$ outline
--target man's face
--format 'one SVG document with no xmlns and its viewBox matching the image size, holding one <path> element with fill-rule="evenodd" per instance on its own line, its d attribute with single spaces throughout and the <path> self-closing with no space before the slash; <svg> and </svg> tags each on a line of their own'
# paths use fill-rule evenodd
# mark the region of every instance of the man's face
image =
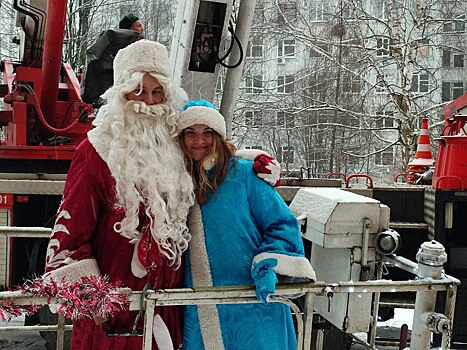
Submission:
<svg viewBox="0 0 467 350">
<path fill-rule="evenodd" d="M 130 101 L 141 101 L 149 105 L 154 105 L 162 103 L 164 100 L 164 92 L 162 87 L 158 80 L 149 74 L 145 74 L 142 80 L 143 86 L 140 94 L 140 87 L 138 87 L 134 90 L 124 96 Z"/>
<path fill-rule="evenodd" d="M 144 28 L 140 20 L 135 20 L 130 28 L 131 30 L 136 31 L 140 33 L 143 33 Z"/>
</svg>

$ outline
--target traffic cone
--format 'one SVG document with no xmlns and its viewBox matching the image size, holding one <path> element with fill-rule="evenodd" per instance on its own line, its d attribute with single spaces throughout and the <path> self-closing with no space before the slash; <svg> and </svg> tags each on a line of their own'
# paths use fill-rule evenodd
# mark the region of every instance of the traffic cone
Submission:
<svg viewBox="0 0 467 350">
<path fill-rule="evenodd" d="M 416 152 L 415 159 L 408 164 L 408 178 L 407 183 L 412 184 L 416 181 L 418 177 L 416 174 L 420 175 L 427 171 L 430 167 L 434 165 L 435 160 L 433 158 L 430 143 L 430 137 L 428 127 L 428 118 L 424 117 L 422 121 L 420 133 L 417 144 L 417 148 Z"/>
</svg>

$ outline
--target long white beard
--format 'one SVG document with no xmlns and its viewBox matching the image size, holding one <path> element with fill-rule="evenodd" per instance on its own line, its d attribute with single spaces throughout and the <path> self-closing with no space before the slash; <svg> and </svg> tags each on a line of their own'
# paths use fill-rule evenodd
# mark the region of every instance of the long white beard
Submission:
<svg viewBox="0 0 467 350">
<path fill-rule="evenodd" d="M 170 135 L 174 132 L 174 123 L 168 123 L 166 119 L 170 109 L 163 105 L 150 106 L 134 101 L 130 101 L 125 104 L 125 115 L 114 115 L 114 120 L 110 126 L 113 137 L 109 150 L 107 163 L 116 182 L 116 194 L 118 205 L 126 209 L 126 215 L 116 228 L 121 235 L 135 241 L 141 236 L 138 230 L 140 204 L 144 204 L 146 213 L 150 220 L 150 230 L 152 236 L 159 246 L 159 250 L 171 260 L 176 266 L 180 265 L 182 254 L 187 248 L 190 237 L 186 224 L 186 220 L 189 209 L 194 203 L 193 183 L 191 177 L 185 169 L 183 154 L 177 139 Z"/>
</svg>

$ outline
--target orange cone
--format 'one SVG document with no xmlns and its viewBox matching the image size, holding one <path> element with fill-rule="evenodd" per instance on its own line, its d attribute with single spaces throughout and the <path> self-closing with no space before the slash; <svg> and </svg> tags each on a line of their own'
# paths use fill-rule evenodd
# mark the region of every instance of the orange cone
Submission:
<svg viewBox="0 0 467 350">
<path fill-rule="evenodd" d="M 432 166 L 435 162 L 432 156 L 431 148 L 430 143 L 430 137 L 428 127 L 428 118 L 422 118 L 422 123 L 416 151 L 415 159 L 408 164 L 408 179 L 407 183 L 412 184 L 416 181 L 417 177 L 416 174 L 422 174 Z"/>
</svg>

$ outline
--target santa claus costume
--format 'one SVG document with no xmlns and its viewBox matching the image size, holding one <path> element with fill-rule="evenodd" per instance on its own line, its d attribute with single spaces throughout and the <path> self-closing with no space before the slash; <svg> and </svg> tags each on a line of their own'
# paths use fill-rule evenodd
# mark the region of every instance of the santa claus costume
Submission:
<svg viewBox="0 0 467 350">
<path fill-rule="evenodd" d="M 175 114 L 172 105 L 173 98 L 170 85 L 170 72 L 168 55 L 164 45 L 146 40 L 140 40 L 119 51 L 114 60 L 114 85 L 106 94 L 107 104 L 100 109 L 94 122 L 95 127 L 77 149 L 68 173 L 62 200 L 48 248 L 46 262 L 46 276 L 55 280 L 64 278 L 73 281 L 92 274 L 109 276 L 110 282 L 119 282 L 133 290 L 142 290 L 147 283 L 154 289 L 180 287 L 182 280 L 181 258 L 190 238 L 186 224 L 189 207 L 194 203 L 192 179 L 185 169 L 183 155 L 176 137 Z M 108 336 L 105 331 L 115 333 L 132 330 L 137 312 L 124 311 L 111 315 L 100 327 L 93 319 L 85 318 L 74 322 L 70 349 L 90 350 L 115 349 L 142 349 L 142 336 L 120 337 Z M 182 322 L 180 309 L 176 307 L 156 308 L 153 349 L 165 350 L 180 347 L 182 342 Z M 136 90 L 144 94 L 143 76 L 149 74 L 158 81 L 163 89 L 163 103 L 148 105 L 143 102 L 126 99 L 128 94 Z M 142 319 L 136 327 L 142 329 Z"/>
</svg>

